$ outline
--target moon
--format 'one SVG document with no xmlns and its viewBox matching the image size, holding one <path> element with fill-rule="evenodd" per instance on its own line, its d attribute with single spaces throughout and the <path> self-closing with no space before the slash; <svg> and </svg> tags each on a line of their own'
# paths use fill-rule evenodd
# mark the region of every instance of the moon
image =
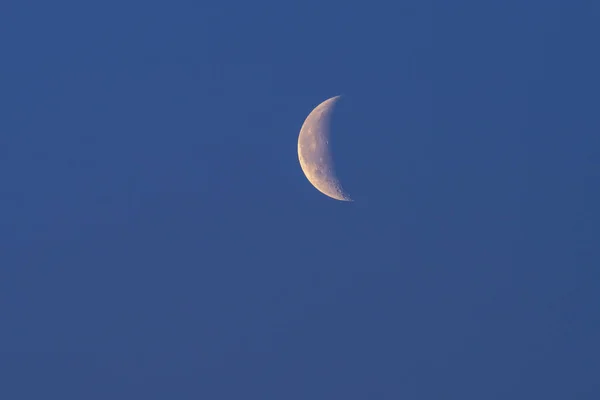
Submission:
<svg viewBox="0 0 600 400">
<path fill-rule="evenodd" d="M 335 96 L 319 104 L 308 116 L 304 122 L 299 135 L 298 142 L 298 156 L 301 167 L 306 177 L 313 186 L 322 193 L 331 198 L 342 201 L 353 201 L 350 197 L 344 190 L 337 176 L 331 150 L 330 129 L 331 114 L 337 101 L 339 100 L 340 96 Z"/>
</svg>

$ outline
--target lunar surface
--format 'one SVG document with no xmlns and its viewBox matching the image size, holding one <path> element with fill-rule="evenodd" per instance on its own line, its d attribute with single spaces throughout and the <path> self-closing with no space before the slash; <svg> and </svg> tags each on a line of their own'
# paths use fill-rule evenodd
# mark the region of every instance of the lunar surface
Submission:
<svg viewBox="0 0 600 400">
<path fill-rule="evenodd" d="M 301 167 L 309 182 L 317 189 L 324 194 L 334 199 L 342 201 L 352 201 L 348 194 L 345 192 L 336 174 L 332 156 L 330 135 L 331 115 L 335 105 L 340 96 L 336 96 L 325 101 L 316 107 L 309 115 L 306 119 L 300 131 L 298 142 L 298 154 Z"/>
</svg>

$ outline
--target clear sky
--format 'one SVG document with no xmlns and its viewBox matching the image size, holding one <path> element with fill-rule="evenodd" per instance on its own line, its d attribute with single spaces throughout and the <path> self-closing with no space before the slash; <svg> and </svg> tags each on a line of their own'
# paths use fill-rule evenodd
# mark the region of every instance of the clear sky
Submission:
<svg viewBox="0 0 600 400">
<path fill-rule="evenodd" d="M 600 398 L 600 52 L 600 2 L 579 0 L 327 1 L 224 0 L 176 1 L 38 1 L 4 0 L 0 3 L 0 399 L 135 399 L 278 400 L 323 399 L 596 400 Z M 317 104 L 334 95 L 343 95 L 333 116 L 334 153 L 341 181 L 356 201 L 344 204 L 323 196 L 304 178 L 297 159 L 297 138 L 304 119 Z"/>
</svg>

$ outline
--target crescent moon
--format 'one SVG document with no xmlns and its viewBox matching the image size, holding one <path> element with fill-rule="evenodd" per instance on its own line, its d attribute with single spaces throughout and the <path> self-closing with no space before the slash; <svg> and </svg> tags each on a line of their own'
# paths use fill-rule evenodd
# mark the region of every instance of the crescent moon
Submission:
<svg viewBox="0 0 600 400">
<path fill-rule="evenodd" d="M 342 201 L 353 201 L 350 197 L 344 190 L 337 176 L 333 160 L 330 144 L 330 125 L 331 115 L 335 105 L 340 96 L 335 96 L 323 102 L 314 109 L 308 116 L 304 122 L 299 135 L 298 142 L 298 155 L 301 167 L 305 175 L 309 181 L 317 190 L 331 198 Z"/>
</svg>

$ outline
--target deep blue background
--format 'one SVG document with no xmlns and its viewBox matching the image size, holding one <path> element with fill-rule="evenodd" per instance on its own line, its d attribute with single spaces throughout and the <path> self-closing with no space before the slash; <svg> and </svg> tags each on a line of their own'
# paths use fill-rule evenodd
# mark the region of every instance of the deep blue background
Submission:
<svg viewBox="0 0 600 400">
<path fill-rule="evenodd" d="M 346 1 L 31 1 L 3 0 L 0 8 L 0 397 L 4 399 L 546 399 L 600 399 L 600 51 L 600 2 L 579 0 L 429 1 L 380 2 Z M 339 175 L 357 202 L 343 203 L 328 199 L 311 187 L 299 168 L 295 142 L 304 118 L 320 101 L 342 93 L 333 123 Z"/>
</svg>

